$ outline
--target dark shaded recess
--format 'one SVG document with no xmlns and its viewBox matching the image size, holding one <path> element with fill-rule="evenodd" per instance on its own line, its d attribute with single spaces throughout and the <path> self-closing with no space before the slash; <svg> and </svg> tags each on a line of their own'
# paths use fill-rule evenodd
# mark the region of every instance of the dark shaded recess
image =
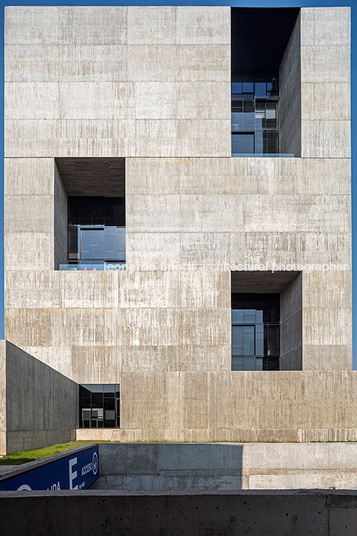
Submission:
<svg viewBox="0 0 357 536">
<path fill-rule="evenodd" d="M 67 194 L 71 196 L 93 196 L 116 197 L 125 196 L 125 158 L 56 158 L 56 163 Z"/>
<path fill-rule="evenodd" d="M 249 272 L 241 271 L 233 271 L 231 274 L 231 285 L 232 293 L 265 293 L 263 294 L 279 293 L 283 291 L 297 276 L 301 272 L 293 271 L 276 271 L 278 272 L 262 271 Z"/>
<path fill-rule="evenodd" d="M 232 47 L 231 64 L 232 74 L 242 72 L 246 73 L 253 72 L 277 72 L 300 10 L 299 8 L 231 8 L 231 29 Z"/>
<path fill-rule="evenodd" d="M 263 322 L 280 322 L 280 294 L 275 293 L 273 294 L 238 293 L 232 293 L 231 297 L 232 303 L 232 309 L 238 309 L 263 310 Z"/>
</svg>

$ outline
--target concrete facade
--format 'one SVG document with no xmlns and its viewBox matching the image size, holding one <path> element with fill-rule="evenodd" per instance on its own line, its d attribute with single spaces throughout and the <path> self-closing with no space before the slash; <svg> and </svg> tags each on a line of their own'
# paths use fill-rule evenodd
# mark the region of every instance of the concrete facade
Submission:
<svg viewBox="0 0 357 536">
<path fill-rule="evenodd" d="M 296 158 L 231 158 L 230 77 L 231 40 L 230 7 L 25 7 L 5 8 L 5 338 L 76 383 L 121 383 L 121 430 L 78 430 L 78 437 L 109 436 L 125 440 L 262 441 L 357 440 L 357 374 L 351 371 L 352 326 L 351 317 L 350 114 L 350 8 L 303 8 L 300 12 L 280 67 L 283 152 L 295 153 Z M 86 188 L 85 174 L 77 175 L 73 185 L 61 165 L 62 157 L 73 170 L 77 159 L 102 159 L 120 166 L 125 158 L 126 236 L 127 272 L 65 272 L 56 270 L 67 257 L 67 196 Z M 231 372 L 231 272 L 255 271 L 258 264 L 260 271 L 286 271 L 300 274 L 281 291 L 282 317 L 281 368 L 280 372 Z"/>
<path fill-rule="evenodd" d="M 53 369 L 7 341 L 1 341 L 1 355 L 0 359 L 1 375 L 0 398 L 2 406 L 0 436 L 0 455 L 41 447 L 46 445 L 74 440 L 77 423 L 77 416 L 73 409 L 77 404 L 78 394 L 76 384 Z"/>
</svg>

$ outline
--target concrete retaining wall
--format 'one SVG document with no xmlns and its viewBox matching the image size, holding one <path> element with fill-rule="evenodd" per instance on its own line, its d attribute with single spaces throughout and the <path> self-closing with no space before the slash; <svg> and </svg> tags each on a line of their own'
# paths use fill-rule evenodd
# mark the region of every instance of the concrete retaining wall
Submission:
<svg viewBox="0 0 357 536">
<path fill-rule="evenodd" d="M 188 493 L 133 493 L 83 491 L 79 492 L 0 492 L 0 524 L 3 536 L 34 534 L 38 536 L 72 536 L 103 535 L 107 536 L 128 535 L 144 536 L 158 534 L 168 536 L 186 535 L 191 536 L 223 535 L 276 536 L 290 535 L 339 536 L 357 534 L 357 492 L 327 492 L 322 491 L 306 492 L 258 492 Z"/>
<path fill-rule="evenodd" d="M 335 443 L 281 444 L 262 443 L 254 444 L 99 444 L 99 477 L 93 487 L 102 490 L 191 490 L 199 491 L 210 490 L 267 489 L 323 489 L 334 488 L 338 489 L 357 488 L 357 443 Z"/>
</svg>

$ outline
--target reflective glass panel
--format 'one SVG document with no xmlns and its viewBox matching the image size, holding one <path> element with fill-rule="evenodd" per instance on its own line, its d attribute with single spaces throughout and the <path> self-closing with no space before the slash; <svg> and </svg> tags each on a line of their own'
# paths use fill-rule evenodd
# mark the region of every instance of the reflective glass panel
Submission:
<svg viewBox="0 0 357 536">
<path fill-rule="evenodd" d="M 100 428 L 107 427 L 114 428 L 120 426 L 120 388 L 119 384 L 104 385 L 100 384 L 87 384 L 79 386 L 79 426 L 82 428 Z"/>
</svg>

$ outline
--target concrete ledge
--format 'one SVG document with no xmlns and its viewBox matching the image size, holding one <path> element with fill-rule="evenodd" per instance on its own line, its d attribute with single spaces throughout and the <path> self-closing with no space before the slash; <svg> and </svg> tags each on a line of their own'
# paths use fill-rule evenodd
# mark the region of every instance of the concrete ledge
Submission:
<svg viewBox="0 0 357 536">
<path fill-rule="evenodd" d="M 167 493 L 151 492 L 107 492 L 83 491 L 79 492 L 6 492 L 0 493 L 0 524 L 3 536 L 14 536 L 28 534 L 62 536 L 73 534 L 82 535 L 86 534 L 111 536 L 131 534 L 138 536 L 152 534 L 179 535 L 247 535 L 282 536 L 286 534 L 324 536 L 339 536 L 355 534 L 357 529 L 357 491 L 332 492 L 322 491 L 259 492 L 255 491 L 198 493 L 171 492 Z"/>
</svg>

